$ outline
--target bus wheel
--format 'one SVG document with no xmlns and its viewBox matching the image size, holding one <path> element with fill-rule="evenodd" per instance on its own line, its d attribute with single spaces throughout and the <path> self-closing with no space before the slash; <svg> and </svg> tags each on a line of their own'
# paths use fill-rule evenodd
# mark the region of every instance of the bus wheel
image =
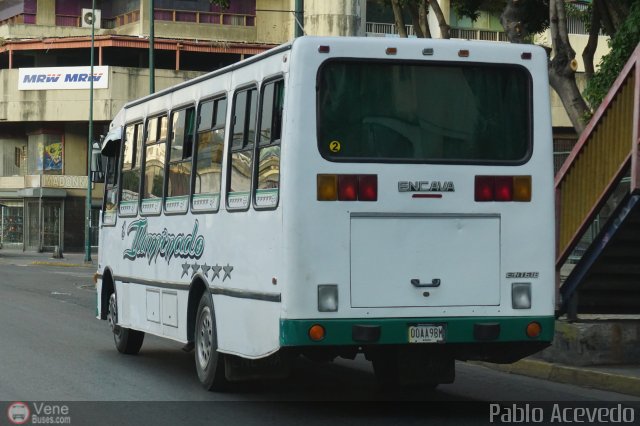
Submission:
<svg viewBox="0 0 640 426">
<path fill-rule="evenodd" d="M 121 353 L 134 355 L 138 353 L 143 343 L 144 337 L 144 332 L 121 327 L 122 326 L 117 325 L 117 308 L 116 297 L 115 292 L 110 294 L 107 319 L 113 333 L 115 345 L 118 351 Z"/>
<path fill-rule="evenodd" d="M 225 374 L 224 355 L 217 352 L 217 341 L 215 317 L 211 299 L 209 293 L 205 292 L 202 296 L 199 304 L 196 318 L 195 331 L 195 361 L 198 378 L 205 389 L 210 390 L 224 390 L 227 384 Z"/>
</svg>

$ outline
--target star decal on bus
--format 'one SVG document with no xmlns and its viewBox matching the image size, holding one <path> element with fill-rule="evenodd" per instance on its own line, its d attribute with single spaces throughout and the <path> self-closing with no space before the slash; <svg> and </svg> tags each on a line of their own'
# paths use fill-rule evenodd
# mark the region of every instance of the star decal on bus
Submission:
<svg viewBox="0 0 640 426">
<path fill-rule="evenodd" d="M 223 281 L 225 281 L 227 277 L 230 279 L 231 279 L 231 272 L 233 271 L 234 267 L 227 264 L 228 265 L 223 267 L 224 272 L 224 276 L 222 280 Z"/>
<path fill-rule="evenodd" d="M 195 262 L 192 266 L 191 264 L 191 268 L 193 271 L 191 275 L 193 278 L 193 274 L 194 276 L 200 268 L 200 265 L 196 263 Z"/>
<path fill-rule="evenodd" d="M 211 268 L 212 267 L 208 266 L 205 262 L 205 264 L 201 266 L 202 271 L 206 278 L 207 276 L 208 278 L 208 273 Z"/>
<path fill-rule="evenodd" d="M 182 267 L 182 273 L 181 278 L 188 274 L 188 272 L 191 266 L 190 264 L 185 262 L 181 265 Z"/>
<path fill-rule="evenodd" d="M 222 267 L 217 264 L 216 265 L 212 267 L 212 281 L 216 279 L 214 278 L 219 278 L 220 276 L 220 272 L 222 269 Z"/>
</svg>

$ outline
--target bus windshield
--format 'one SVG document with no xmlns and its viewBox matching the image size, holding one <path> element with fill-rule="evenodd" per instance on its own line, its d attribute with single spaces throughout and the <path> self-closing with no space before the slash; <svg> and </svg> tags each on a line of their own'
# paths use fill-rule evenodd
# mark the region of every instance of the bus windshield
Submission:
<svg viewBox="0 0 640 426">
<path fill-rule="evenodd" d="M 531 96 L 531 79 L 528 71 L 523 67 L 509 65 L 358 61 L 337 59 L 326 62 L 318 73 L 317 113 L 318 121 L 318 143 L 321 154 L 330 161 L 409 162 L 440 163 L 496 163 L 521 164 L 527 160 L 531 152 L 532 107 Z"/>
</svg>

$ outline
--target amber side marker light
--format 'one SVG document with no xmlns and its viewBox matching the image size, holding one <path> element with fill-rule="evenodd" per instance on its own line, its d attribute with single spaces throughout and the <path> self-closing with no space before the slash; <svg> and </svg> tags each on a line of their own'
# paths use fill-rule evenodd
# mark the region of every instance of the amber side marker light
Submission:
<svg viewBox="0 0 640 426">
<path fill-rule="evenodd" d="M 397 48 L 393 47 L 387 47 L 385 53 L 388 55 L 396 55 L 397 53 Z"/>
<path fill-rule="evenodd" d="M 459 50 L 458 55 L 460 57 L 469 57 L 470 55 L 470 54 L 469 50 L 463 49 L 464 50 Z"/>
<path fill-rule="evenodd" d="M 325 337 L 325 331 L 324 327 L 318 324 L 313 324 L 309 329 L 308 334 L 310 339 L 314 341 L 320 341 L 324 339 Z"/>
<path fill-rule="evenodd" d="M 542 329 L 541 325 L 537 322 L 532 322 L 527 325 L 526 332 L 527 336 L 531 338 L 538 338 L 541 333 Z"/>
</svg>

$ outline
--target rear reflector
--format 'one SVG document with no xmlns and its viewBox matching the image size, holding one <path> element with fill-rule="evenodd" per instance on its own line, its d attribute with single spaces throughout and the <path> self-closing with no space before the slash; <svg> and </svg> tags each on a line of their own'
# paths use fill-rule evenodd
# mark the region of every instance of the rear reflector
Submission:
<svg viewBox="0 0 640 426">
<path fill-rule="evenodd" d="M 525 176 L 475 176 L 474 197 L 475 201 L 482 202 L 492 201 L 505 202 L 513 201 L 522 202 L 531 202 L 532 184 L 531 176 L 527 175 Z"/>
<path fill-rule="evenodd" d="M 325 331 L 324 327 L 318 324 L 314 324 L 309 328 L 308 332 L 309 338 L 313 341 L 320 341 L 324 339 L 325 337 Z"/>
<path fill-rule="evenodd" d="M 320 201 L 377 201 L 377 175 L 335 175 L 319 174 L 317 177 L 317 200 Z"/>
</svg>

